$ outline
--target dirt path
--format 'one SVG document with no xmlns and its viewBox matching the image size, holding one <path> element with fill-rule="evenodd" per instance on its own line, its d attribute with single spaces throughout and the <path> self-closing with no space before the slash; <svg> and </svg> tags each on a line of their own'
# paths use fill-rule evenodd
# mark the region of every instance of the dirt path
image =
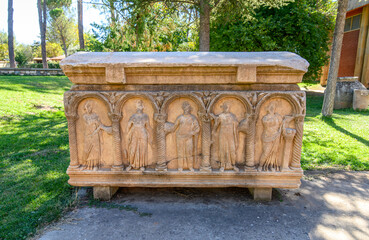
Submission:
<svg viewBox="0 0 369 240">
<path fill-rule="evenodd" d="M 230 188 L 226 189 L 195 189 L 191 188 L 165 189 L 121 189 L 116 197 L 109 203 L 94 203 L 92 208 L 86 202 L 63 218 L 60 222 L 48 227 L 37 239 L 47 240 L 66 239 L 191 239 L 329 239 L 369 239 L 369 172 L 340 172 L 330 173 L 314 171 L 306 172 L 300 189 L 292 190 L 279 190 L 273 192 L 273 201 L 265 203 L 258 203 L 253 201 L 247 189 Z"/>
</svg>

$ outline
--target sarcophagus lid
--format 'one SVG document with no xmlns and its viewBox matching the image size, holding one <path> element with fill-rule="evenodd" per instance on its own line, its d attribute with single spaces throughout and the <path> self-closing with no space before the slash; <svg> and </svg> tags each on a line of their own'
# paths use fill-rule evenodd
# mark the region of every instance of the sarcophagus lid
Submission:
<svg viewBox="0 0 369 240">
<path fill-rule="evenodd" d="M 175 52 L 133 52 L 95 53 L 79 52 L 63 60 L 60 65 L 65 73 L 73 83 L 78 84 L 238 84 L 261 83 L 296 83 L 301 82 L 303 74 L 306 72 L 309 65 L 307 61 L 294 53 L 286 52 Z"/>
</svg>

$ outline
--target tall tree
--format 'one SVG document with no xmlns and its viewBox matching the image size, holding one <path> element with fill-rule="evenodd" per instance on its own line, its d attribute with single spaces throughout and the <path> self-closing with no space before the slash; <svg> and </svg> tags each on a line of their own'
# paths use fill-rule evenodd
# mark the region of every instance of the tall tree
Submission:
<svg viewBox="0 0 369 240">
<path fill-rule="evenodd" d="M 11 68 L 15 68 L 15 62 L 14 45 L 13 26 L 13 0 L 8 0 L 8 46 L 9 56 L 10 66 Z"/>
<path fill-rule="evenodd" d="M 47 38 L 49 41 L 59 43 L 63 47 L 64 53 L 67 58 L 68 55 L 68 50 L 70 46 L 76 41 L 76 37 L 75 24 L 73 18 L 69 15 L 67 16 L 65 11 L 61 8 L 55 8 L 49 12 L 50 18 L 50 22 L 49 26 L 47 30 L 48 35 Z"/>
<path fill-rule="evenodd" d="M 79 0 L 77 1 L 78 5 L 77 7 L 78 11 L 78 27 L 79 41 L 80 49 L 84 49 L 85 47 L 84 41 L 83 22 L 83 4 L 82 0 Z"/>
<path fill-rule="evenodd" d="M 324 93 L 324 99 L 322 109 L 322 115 L 326 117 L 331 117 L 333 113 L 334 103 L 338 73 L 341 53 L 342 44 L 344 32 L 344 26 L 345 22 L 348 3 L 348 0 L 338 0 L 338 8 L 336 22 L 333 39 L 332 50 L 329 70 L 326 89 Z"/>
<path fill-rule="evenodd" d="M 200 5 L 199 3 L 200 9 L 199 8 L 200 13 L 200 17 L 199 36 L 199 51 L 209 51 L 210 49 L 210 13 L 212 9 L 208 0 L 200 0 Z M 215 3 L 218 4 L 219 0 Z"/>
<path fill-rule="evenodd" d="M 117 20 L 116 14 L 116 10 L 114 4 L 115 0 L 108 0 L 108 2 L 110 9 L 110 15 L 111 23 L 112 27 L 115 27 Z"/>
<path fill-rule="evenodd" d="M 195 22 L 198 27 L 196 36 L 199 35 L 199 51 L 209 51 L 210 47 L 210 21 L 213 12 L 223 7 L 227 3 L 233 7 L 227 10 L 232 12 L 237 11 L 246 11 L 243 9 L 248 9 L 250 11 L 261 6 L 274 7 L 280 7 L 293 0 L 267 0 L 263 1 L 255 0 L 103 0 L 95 5 L 103 5 L 104 10 L 108 9 L 112 13 L 117 13 L 115 14 L 110 14 L 111 22 L 115 22 L 116 18 L 121 17 L 126 18 L 127 23 L 135 26 L 134 30 L 136 34 L 136 41 L 135 48 L 140 49 L 141 42 L 141 37 L 145 29 L 141 28 L 146 24 L 145 20 L 152 10 L 152 6 L 155 6 L 155 3 L 161 3 L 165 4 L 165 11 L 167 15 L 176 10 L 183 19 L 187 14 L 193 19 L 195 15 Z M 196 8 L 197 14 L 192 15 L 192 10 Z M 114 24 L 112 24 L 111 29 L 115 28 Z"/>
<path fill-rule="evenodd" d="M 46 0 L 37 0 L 37 4 L 39 20 L 40 33 L 41 37 L 41 50 L 42 58 L 43 68 L 48 68 L 46 52 L 46 26 L 47 28 L 46 19 L 47 19 L 46 10 L 47 9 Z"/>
<path fill-rule="evenodd" d="M 247 9 L 251 10 L 257 8 L 261 6 L 275 7 L 279 7 L 294 0 L 267 0 L 263 1 L 255 0 L 230 0 L 232 1 L 226 0 L 176 0 L 175 2 L 189 3 L 194 5 L 198 9 L 199 13 L 199 51 L 210 51 L 210 21 L 211 13 L 218 8 L 228 2 L 232 3 L 233 7 L 232 9 L 229 9 L 229 11 L 243 11 L 243 9 Z"/>
</svg>

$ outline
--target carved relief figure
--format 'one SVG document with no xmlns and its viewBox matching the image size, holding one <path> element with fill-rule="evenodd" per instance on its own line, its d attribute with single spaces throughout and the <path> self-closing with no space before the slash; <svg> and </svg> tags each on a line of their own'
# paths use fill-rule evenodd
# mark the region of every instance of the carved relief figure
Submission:
<svg viewBox="0 0 369 240">
<path fill-rule="evenodd" d="M 220 164 L 220 171 L 222 172 L 226 169 L 233 169 L 238 172 L 240 170 L 235 166 L 236 162 L 236 155 L 237 157 L 236 151 L 238 148 L 238 132 L 237 130 L 238 126 L 238 122 L 236 116 L 230 112 L 230 105 L 228 102 L 224 102 L 221 106 L 223 111 L 218 116 L 214 116 L 215 121 L 212 134 L 214 139 L 217 141 L 218 151 L 217 151 Z"/>
<path fill-rule="evenodd" d="M 266 171 L 270 169 L 273 171 L 279 170 L 278 159 L 278 152 L 281 139 L 282 125 L 282 116 L 275 112 L 275 107 L 276 109 L 275 103 L 270 103 L 266 108 L 267 113 L 262 119 L 263 128 L 262 137 L 262 153 L 260 157 L 260 161 L 258 171 Z"/>
<path fill-rule="evenodd" d="M 106 133 L 112 134 L 112 128 L 102 124 L 98 115 L 92 111 L 92 101 L 87 101 L 84 106 L 85 112 L 83 118 L 85 123 L 84 140 L 83 157 L 82 155 L 83 160 L 86 164 L 86 168 L 89 170 L 97 170 L 101 163 L 102 143 L 103 143 L 102 130 L 108 132 Z"/>
<path fill-rule="evenodd" d="M 183 171 L 184 165 L 186 163 L 189 170 L 194 171 L 193 164 L 194 166 L 194 156 L 196 156 L 197 142 L 197 137 L 200 130 L 199 122 L 196 117 L 191 113 L 192 109 L 189 103 L 186 101 L 182 103 L 183 114 L 177 117 L 173 125 L 167 128 L 166 132 L 176 132 L 176 143 L 177 151 L 178 167 L 178 171 Z"/>
<path fill-rule="evenodd" d="M 132 169 L 139 169 L 143 172 L 148 164 L 148 144 L 152 145 L 152 129 L 149 122 L 149 118 L 147 114 L 143 113 L 144 106 L 142 100 L 138 100 L 136 103 L 136 113 L 131 116 L 128 122 L 127 130 L 127 134 L 128 142 L 127 140 L 128 150 L 128 155 L 129 165 L 126 170 L 128 171 Z"/>
</svg>

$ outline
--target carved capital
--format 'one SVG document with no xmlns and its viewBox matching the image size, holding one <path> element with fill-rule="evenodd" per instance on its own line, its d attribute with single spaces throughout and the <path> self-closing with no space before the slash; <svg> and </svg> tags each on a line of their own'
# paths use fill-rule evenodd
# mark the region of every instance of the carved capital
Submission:
<svg viewBox="0 0 369 240">
<path fill-rule="evenodd" d="M 75 92 L 71 91 L 69 91 L 65 93 L 64 96 L 64 101 L 65 105 L 71 105 L 75 97 L 78 97 L 82 94 L 80 93 Z"/>
<path fill-rule="evenodd" d="M 156 93 L 152 94 L 151 94 L 155 101 L 155 102 L 159 109 L 161 109 L 162 106 L 165 100 L 169 95 L 169 93 L 161 91 L 161 92 Z"/>
<path fill-rule="evenodd" d="M 248 114 L 246 112 L 246 114 L 245 118 L 251 120 L 249 121 L 254 121 L 257 117 L 257 115 L 255 111 L 255 109 L 253 109 L 252 113 Z"/>
<path fill-rule="evenodd" d="M 209 113 L 204 112 L 200 112 L 199 110 L 198 115 L 199 117 L 202 122 L 207 122 L 207 123 L 211 121 L 212 117 Z"/>
<path fill-rule="evenodd" d="M 194 92 L 194 94 L 201 98 L 202 101 L 206 109 L 208 109 L 211 102 L 218 94 L 219 93 L 209 91 L 205 91 L 203 92 Z"/>
<path fill-rule="evenodd" d="M 162 113 L 155 113 L 154 116 L 154 120 L 159 123 L 165 123 L 166 121 L 167 115 Z"/>
<path fill-rule="evenodd" d="M 122 116 L 122 114 L 118 113 L 108 113 L 108 115 L 112 122 L 119 122 L 121 120 Z"/>
<path fill-rule="evenodd" d="M 102 95 L 104 95 L 106 97 L 110 104 L 113 110 L 114 108 L 115 110 L 117 103 L 126 95 L 118 92 L 103 92 Z"/>
<path fill-rule="evenodd" d="M 304 121 L 305 115 L 301 114 L 298 114 L 294 115 L 295 122 L 298 123 L 302 123 Z"/>
<path fill-rule="evenodd" d="M 77 114 L 73 112 L 67 112 L 66 110 L 65 115 L 68 121 L 69 120 L 76 120 L 74 121 L 78 120 L 79 117 L 78 114 Z"/>
</svg>

